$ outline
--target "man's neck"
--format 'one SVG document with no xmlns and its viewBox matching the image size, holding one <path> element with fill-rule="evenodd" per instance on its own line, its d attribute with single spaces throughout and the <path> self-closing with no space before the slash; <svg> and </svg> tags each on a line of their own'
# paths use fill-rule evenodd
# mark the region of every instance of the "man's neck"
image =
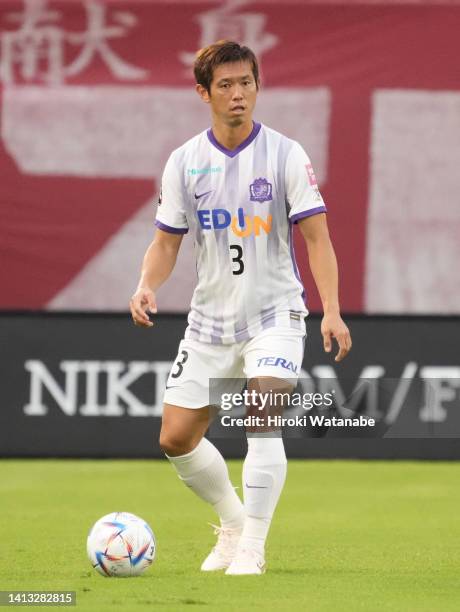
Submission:
<svg viewBox="0 0 460 612">
<path fill-rule="evenodd" d="M 215 138 L 219 144 L 229 150 L 234 150 L 249 137 L 253 129 L 253 119 L 238 126 L 231 126 L 218 122 L 213 122 L 212 130 Z"/>
</svg>

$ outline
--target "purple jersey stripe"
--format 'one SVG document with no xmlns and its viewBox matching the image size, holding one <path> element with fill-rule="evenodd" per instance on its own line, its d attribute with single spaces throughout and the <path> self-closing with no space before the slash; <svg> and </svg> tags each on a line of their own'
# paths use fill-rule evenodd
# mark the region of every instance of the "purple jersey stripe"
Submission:
<svg viewBox="0 0 460 612">
<path fill-rule="evenodd" d="M 292 216 L 289 220 L 292 223 L 297 223 L 300 219 L 315 215 L 316 214 L 328 212 L 325 206 L 320 206 L 315 208 L 304 211 L 303 211 Z"/>
<path fill-rule="evenodd" d="M 296 260 L 294 246 L 293 226 L 291 224 L 289 227 L 289 233 L 288 237 L 290 252 L 293 268 L 294 273 L 296 278 L 302 286 L 302 298 L 306 306 L 307 304 L 307 297 L 305 288 L 301 279 Z"/>
<path fill-rule="evenodd" d="M 253 122 L 253 128 L 249 136 L 233 150 L 228 149 L 219 143 L 216 139 L 211 128 L 207 131 L 207 135 L 209 140 L 216 148 L 229 157 L 233 158 L 234 157 L 243 150 L 249 145 L 251 144 L 258 134 L 261 128 L 261 124 Z"/>
<path fill-rule="evenodd" d="M 188 232 L 188 228 L 177 228 L 169 226 L 165 224 L 158 220 L 155 220 L 154 224 L 160 229 L 166 232 L 174 234 L 184 234 Z"/>
</svg>

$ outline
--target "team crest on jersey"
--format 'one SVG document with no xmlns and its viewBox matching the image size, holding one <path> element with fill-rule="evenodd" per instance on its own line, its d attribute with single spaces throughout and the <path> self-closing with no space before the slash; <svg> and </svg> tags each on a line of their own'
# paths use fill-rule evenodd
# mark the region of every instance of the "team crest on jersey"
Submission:
<svg viewBox="0 0 460 612">
<path fill-rule="evenodd" d="M 268 182 L 266 178 L 257 178 L 250 186 L 250 200 L 256 202 L 261 202 L 268 201 L 272 200 L 272 184 Z"/>
</svg>

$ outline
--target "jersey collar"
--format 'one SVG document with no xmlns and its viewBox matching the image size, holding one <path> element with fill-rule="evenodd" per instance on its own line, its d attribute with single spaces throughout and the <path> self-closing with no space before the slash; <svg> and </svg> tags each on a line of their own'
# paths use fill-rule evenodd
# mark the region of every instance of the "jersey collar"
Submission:
<svg viewBox="0 0 460 612">
<path fill-rule="evenodd" d="M 249 136 L 233 150 L 228 149 L 219 143 L 216 139 L 211 128 L 208 129 L 207 134 L 210 143 L 220 151 L 229 157 L 233 158 L 237 155 L 248 146 L 250 145 L 257 136 L 261 128 L 261 124 L 253 121 L 253 128 Z"/>
</svg>

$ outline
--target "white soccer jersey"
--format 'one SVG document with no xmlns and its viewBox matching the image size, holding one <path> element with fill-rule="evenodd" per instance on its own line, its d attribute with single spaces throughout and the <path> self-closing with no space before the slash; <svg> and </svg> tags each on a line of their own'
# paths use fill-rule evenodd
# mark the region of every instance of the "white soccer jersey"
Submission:
<svg viewBox="0 0 460 612">
<path fill-rule="evenodd" d="M 185 337 L 216 344 L 229 344 L 246 340 L 253 337 L 266 328 L 276 326 L 302 329 L 307 311 L 304 301 L 304 292 L 294 255 L 292 225 L 302 218 L 326 211 L 308 156 L 298 143 L 263 125 L 255 123 L 250 136 L 234 150 L 228 150 L 218 143 L 210 129 L 197 135 L 171 154 L 163 174 L 160 200 L 155 225 L 164 231 L 181 234 L 191 231 L 194 237 L 197 263 L 198 282 L 193 295 Z"/>
</svg>

